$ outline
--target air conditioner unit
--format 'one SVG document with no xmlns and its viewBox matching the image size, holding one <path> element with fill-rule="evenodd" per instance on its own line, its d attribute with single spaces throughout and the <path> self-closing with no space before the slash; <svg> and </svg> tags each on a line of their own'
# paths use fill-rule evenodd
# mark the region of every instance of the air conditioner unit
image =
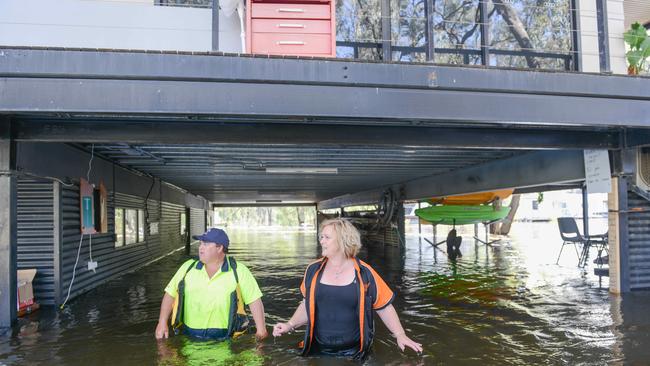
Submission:
<svg viewBox="0 0 650 366">
<path fill-rule="evenodd" d="M 643 147 L 638 149 L 637 152 L 636 177 L 635 181 L 635 185 L 647 192 L 650 192 L 650 148 Z"/>
</svg>

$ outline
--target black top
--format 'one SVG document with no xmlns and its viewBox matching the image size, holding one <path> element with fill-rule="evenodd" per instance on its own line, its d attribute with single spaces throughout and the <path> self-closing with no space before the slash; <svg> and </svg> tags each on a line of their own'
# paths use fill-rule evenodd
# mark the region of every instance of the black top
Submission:
<svg viewBox="0 0 650 366">
<path fill-rule="evenodd" d="M 360 338 L 358 307 L 358 285 L 356 279 L 351 283 L 344 286 L 338 286 L 323 284 L 318 285 L 315 296 L 316 304 L 316 311 L 315 334 L 316 340 L 319 344 L 328 348 L 348 348 L 359 344 Z"/>
</svg>

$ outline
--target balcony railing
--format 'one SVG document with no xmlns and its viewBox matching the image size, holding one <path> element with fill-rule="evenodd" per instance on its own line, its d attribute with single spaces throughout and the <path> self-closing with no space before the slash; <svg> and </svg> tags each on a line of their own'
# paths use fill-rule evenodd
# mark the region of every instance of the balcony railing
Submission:
<svg viewBox="0 0 650 366">
<path fill-rule="evenodd" d="M 337 26 L 337 58 L 366 59 L 384 61 L 425 62 L 476 65 L 573 70 L 577 69 L 577 38 L 576 23 L 577 15 L 573 0 L 347 0 L 336 0 Z M 212 0 L 156 0 L 158 5 L 171 6 L 212 7 Z"/>
</svg>

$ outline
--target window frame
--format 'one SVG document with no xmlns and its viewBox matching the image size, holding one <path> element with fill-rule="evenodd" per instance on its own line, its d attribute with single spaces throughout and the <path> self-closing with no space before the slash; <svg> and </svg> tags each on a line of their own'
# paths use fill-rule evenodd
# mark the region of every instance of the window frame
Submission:
<svg viewBox="0 0 650 366">
<path fill-rule="evenodd" d="M 147 234 L 145 228 L 144 210 L 140 208 L 136 208 L 123 206 L 115 206 L 114 209 L 113 219 L 115 240 L 114 241 L 114 248 L 118 249 L 133 246 L 139 244 L 145 243 Z M 126 230 L 127 214 L 128 211 L 134 211 L 135 221 L 135 242 L 127 242 L 127 234 Z M 122 213 L 121 228 L 118 228 L 117 216 L 119 211 Z M 119 233 L 121 233 L 121 242 L 119 239 Z"/>
</svg>

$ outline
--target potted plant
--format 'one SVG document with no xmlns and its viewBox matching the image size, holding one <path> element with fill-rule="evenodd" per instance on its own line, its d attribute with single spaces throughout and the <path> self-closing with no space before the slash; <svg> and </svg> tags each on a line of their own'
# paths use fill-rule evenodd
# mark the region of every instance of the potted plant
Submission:
<svg viewBox="0 0 650 366">
<path fill-rule="evenodd" d="M 628 75 L 638 75 L 643 68 L 645 62 L 650 56 L 650 38 L 647 33 L 646 29 L 637 22 L 631 26 L 631 29 L 624 33 L 624 39 L 630 48 L 626 53 L 626 57 L 629 65 L 628 70 Z"/>
</svg>

